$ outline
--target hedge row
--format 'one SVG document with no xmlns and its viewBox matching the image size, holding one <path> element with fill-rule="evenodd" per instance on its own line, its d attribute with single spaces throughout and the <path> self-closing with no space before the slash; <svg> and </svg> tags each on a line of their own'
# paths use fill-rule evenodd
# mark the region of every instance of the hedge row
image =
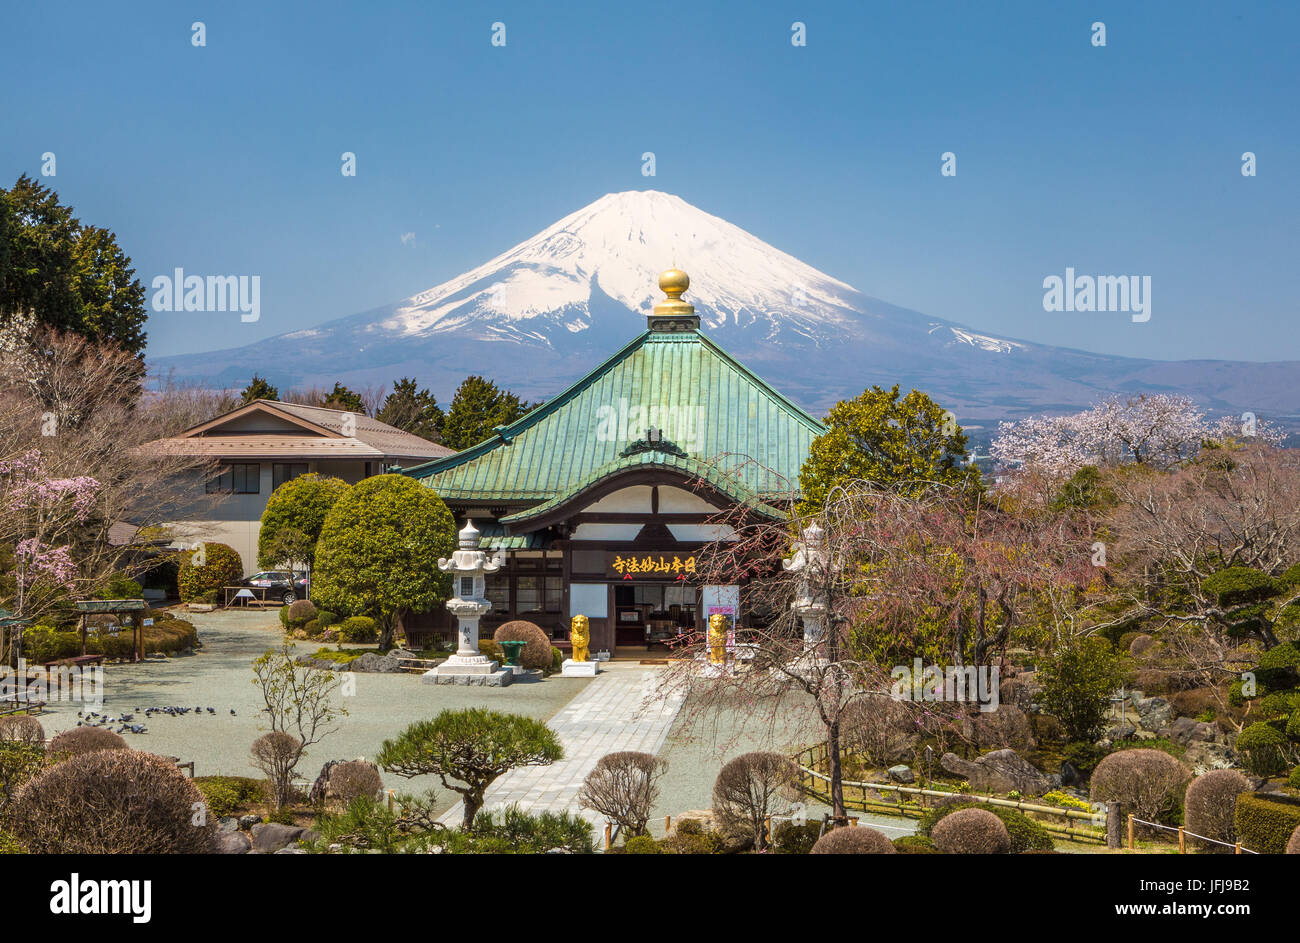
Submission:
<svg viewBox="0 0 1300 943">
<path fill-rule="evenodd" d="M 1284 854 L 1290 834 L 1300 825 L 1300 804 L 1295 804 L 1270 800 L 1253 793 L 1244 793 L 1238 796 L 1235 813 L 1235 823 L 1238 839 L 1245 848 L 1264 854 Z"/>
</svg>

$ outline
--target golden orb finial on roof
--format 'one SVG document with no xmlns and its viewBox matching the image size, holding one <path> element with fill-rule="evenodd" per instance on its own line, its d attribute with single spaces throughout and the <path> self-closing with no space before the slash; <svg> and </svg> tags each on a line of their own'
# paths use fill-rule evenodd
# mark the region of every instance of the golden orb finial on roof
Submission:
<svg viewBox="0 0 1300 943">
<path fill-rule="evenodd" d="M 666 270 L 659 276 L 658 282 L 659 288 L 667 294 L 670 299 L 677 300 L 690 286 L 690 277 L 683 271 L 674 267 Z"/>
<path fill-rule="evenodd" d="M 650 330 L 657 332 L 677 332 L 693 330 L 699 328 L 699 320 L 692 305 L 681 298 L 682 294 L 689 288 L 690 278 L 686 273 L 674 266 L 661 273 L 658 280 L 659 288 L 667 295 L 666 299 L 655 305 L 649 319 Z"/>
</svg>

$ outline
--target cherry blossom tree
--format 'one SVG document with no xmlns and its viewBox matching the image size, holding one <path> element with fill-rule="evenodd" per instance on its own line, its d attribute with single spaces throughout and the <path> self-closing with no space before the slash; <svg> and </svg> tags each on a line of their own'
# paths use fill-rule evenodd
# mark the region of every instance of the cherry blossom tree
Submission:
<svg viewBox="0 0 1300 943">
<path fill-rule="evenodd" d="M 1065 477 L 1085 465 L 1116 465 L 1127 461 L 1166 470 L 1195 456 L 1205 442 L 1243 442 L 1255 439 L 1276 445 L 1284 436 L 1274 425 L 1246 414 L 1241 417 L 1225 416 L 1211 423 L 1190 398 L 1169 394 L 1141 394 L 1125 398 L 1111 396 L 1083 412 L 1055 417 L 1034 417 L 1014 422 L 1002 422 L 990 450 L 993 458 L 1005 469 L 1037 468 L 1057 477 Z"/>
</svg>

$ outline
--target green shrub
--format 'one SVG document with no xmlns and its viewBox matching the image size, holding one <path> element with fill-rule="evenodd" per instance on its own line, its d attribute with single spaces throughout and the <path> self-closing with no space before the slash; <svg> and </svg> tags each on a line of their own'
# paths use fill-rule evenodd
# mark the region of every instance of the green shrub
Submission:
<svg viewBox="0 0 1300 943">
<path fill-rule="evenodd" d="M 1269 671 L 1274 671 L 1300 668 L 1300 647 L 1294 642 L 1286 642 L 1276 646 L 1263 654 L 1259 661 L 1259 668 Z"/>
<path fill-rule="evenodd" d="M 1300 705 L 1300 690 L 1290 689 L 1270 692 L 1257 700 L 1256 709 L 1260 720 L 1270 720 L 1291 715 Z"/>
<path fill-rule="evenodd" d="M 325 610 L 319 610 L 317 614 L 317 620 L 322 627 L 328 627 L 336 624 L 340 621 L 340 617 L 336 613 Z"/>
<path fill-rule="evenodd" d="M 264 803 L 266 799 L 265 785 L 262 781 L 247 777 L 221 776 L 194 777 L 193 782 L 203 795 L 209 815 L 219 818 L 231 815 L 237 811 Z"/>
<path fill-rule="evenodd" d="M 898 852 L 902 854 L 941 854 L 942 852 L 936 847 L 931 839 L 925 836 L 917 835 L 906 835 L 893 840 L 893 844 Z"/>
<path fill-rule="evenodd" d="M 40 664 L 81 654 L 81 644 L 79 632 L 61 631 L 47 625 L 35 625 L 26 629 L 23 634 L 23 654 L 30 664 Z"/>
<path fill-rule="evenodd" d="M 498 662 L 499 664 L 504 662 L 504 652 L 496 642 L 490 639 L 479 639 L 478 646 L 480 654 L 490 659 Z"/>
<path fill-rule="evenodd" d="M 363 653 L 359 651 L 345 651 L 326 647 L 322 647 L 313 653 L 310 657 L 314 659 L 323 659 L 339 663 L 341 665 L 347 665 L 359 658 Z"/>
<path fill-rule="evenodd" d="M 1286 736 L 1269 723 L 1258 722 L 1248 726 L 1242 730 L 1237 739 L 1236 748 L 1241 757 L 1243 766 L 1254 775 L 1268 777 L 1282 772 L 1286 769 L 1289 752 Z"/>
<path fill-rule="evenodd" d="M 800 825 L 790 822 L 780 822 L 773 831 L 772 851 L 779 854 L 808 854 L 820 836 L 820 825 L 816 823 L 807 823 Z"/>
<path fill-rule="evenodd" d="M 352 616 L 339 623 L 339 637 L 341 641 L 359 644 L 373 643 L 378 639 L 378 633 L 374 619 L 366 616 Z"/>
<path fill-rule="evenodd" d="M 223 587 L 241 582 L 243 575 L 243 564 L 239 555 L 233 548 L 221 543 L 210 542 L 202 544 L 201 555 L 199 550 L 181 552 L 178 576 L 178 590 L 182 602 L 191 602 L 206 594 L 213 594 L 212 599 Z"/>
<path fill-rule="evenodd" d="M 292 809 L 286 805 L 272 811 L 264 818 L 269 823 L 288 825 L 292 826 L 294 822 Z"/>
<path fill-rule="evenodd" d="M 472 830 L 448 829 L 445 852 L 456 854 L 540 854 L 556 850 L 577 854 L 594 853 L 594 841 L 591 825 L 579 816 L 567 812 L 531 814 L 523 812 L 516 806 L 510 806 L 503 810 L 479 813 Z"/>
<path fill-rule="evenodd" d="M 1017 854 L 1029 851 L 1054 849 L 1054 842 L 1049 832 L 1039 823 L 1017 810 L 999 806 L 993 806 L 973 800 L 945 800 L 946 804 L 927 811 L 918 822 L 917 831 L 923 837 L 930 837 L 935 825 L 949 814 L 966 808 L 979 808 L 984 809 L 1000 819 L 1006 828 L 1010 841 L 1010 853 Z"/>
<path fill-rule="evenodd" d="M 563 668 L 564 654 L 559 648 L 551 647 L 551 666 L 548 674 L 554 674 L 562 672 Z"/>
<path fill-rule="evenodd" d="M 1291 770 L 1288 779 L 1288 785 L 1293 788 L 1300 789 L 1300 763 Z"/>
<path fill-rule="evenodd" d="M 1091 637 L 1057 651 L 1040 667 L 1039 676 L 1042 687 L 1041 699 L 1045 710 L 1058 718 L 1071 740 L 1091 740 L 1104 727 L 1110 704 L 1109 696 L 1125 679 L 1124 663 L 1104 638 Z"/>
<path fill-rule="evenodd" d="M 1091 775 L 1096 766 L 1108 753 L 1107 749 L 1098 746 L 1094 743 L 1089 741 L 1073 741 L 1065 746 L 1061 752 L 1062 760 L 1068 762 L 1078 770 L 1085 778 Z"/>
<path fill-rule="evenodd" d="M 1238 839 L 1243 847 L 1262 854 L 1282 854 L 1293 831 L 1300 826 L 1300 805 L 1269 800 L 1254 793 L 1243 793 L 1238 797 L 1235 814 L 1235 823 Z"/>
<path fill-rule="evenodd" d="M 624 847 L 625 854 L 660 854 L 661 852 L 658 843 L 650 835 L 638 835 L 628 840 Z"/>
<path fill-rule="evenodd" d="M 140 599 L 143 591 L 141 584 L 137 581 L 124 574 L 119 573 L 112 576 L 106 585 L 93 596 L 97 599 Z"/>
<path fill-rule="evenodd" d="M 288 629 L 289 627 L 289 618 L 290 606 L 281 606 L 278 612 L 278 616 L 282 626 Z"/>
</svg>

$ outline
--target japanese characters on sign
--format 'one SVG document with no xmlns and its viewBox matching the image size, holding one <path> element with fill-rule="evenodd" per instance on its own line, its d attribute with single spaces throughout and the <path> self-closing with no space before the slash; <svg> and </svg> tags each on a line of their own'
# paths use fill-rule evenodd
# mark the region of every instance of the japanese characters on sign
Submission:
<svg viewBox="0 0 1300 943">
<path fill-rule="evenodd" d="M 650 554 L 638 555 L 632 552 L 608 554 L 607 567 L 624 579 L 633 579 L 638 576 L 649 577 L 663 577 L 684 580 L 696 574 L 696 557 L 692 555 L 684 557 L 678 555 Z"/>
</svg>

